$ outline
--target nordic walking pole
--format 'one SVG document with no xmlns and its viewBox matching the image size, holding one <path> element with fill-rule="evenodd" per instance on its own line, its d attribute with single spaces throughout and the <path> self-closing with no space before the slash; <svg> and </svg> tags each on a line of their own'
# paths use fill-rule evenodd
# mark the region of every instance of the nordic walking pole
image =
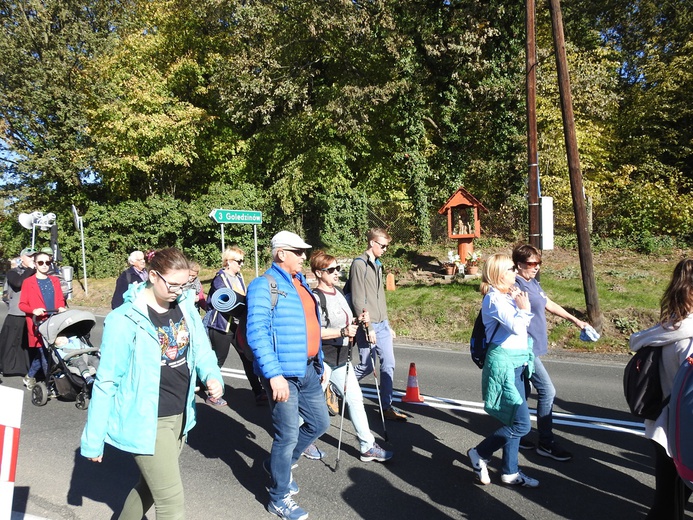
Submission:
<svg viewBox="0 0 693 520">
<path fill-rule="evenodd" d="M 347 391 L 349 371 L 349 367 L 351 363 L 351 355 L 353 343 L 353 337 L 349 337 L 348 346 L 346 368 L 342 397 L 343 399 L 340 422 L 337 457 L 336 455 L 335 472 L 339 466 L 341 445 L 342 441 L 343 426 L 347 397 Z"/>
<path fill-rule="evenodd" d="M 386 427 L 383 408 L 381 398 L 379 387 L 378 377 L 376 374 L 376 369 L 375 356 L 373 350 L 373 346 L 370 342 L 369 333 L 369 328 L 366 326 L 364 331 L 366 336 L 366 341 L 369 348 L 372 362 L 373 370 L 373 374 L 375 379 L 376 391 L 378 399 L 378 406 L 380 413 L 383 429 L 383 434 L 385 442 L 389 442 L 389 438 Z"/>
</svg>

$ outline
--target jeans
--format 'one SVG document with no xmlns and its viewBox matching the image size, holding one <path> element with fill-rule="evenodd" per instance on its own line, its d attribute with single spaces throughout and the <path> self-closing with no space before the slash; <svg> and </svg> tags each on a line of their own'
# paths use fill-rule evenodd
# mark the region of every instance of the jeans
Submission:
<svg viewBox="0 0 693 520">
<path fill-rule="evenodd" d="M 285 402 L 273 402 L 270 380 L 261 379 L 270 399 L 272 420 L 275 433 L 270 455 L 271 484 L 269 494 L 272 501 L 279 501 L 288 495 L 291 476 L 291 467 L 299 458 L 305 448 L 326 432 L 329 426 L 329 417 L 320 381 L 320 377 L 312 365 L 306 368 L 306 374 L 302 377 L 286 377 L 289 388 L 289 399 Z M 303 424 L 299 424 L 299 418 L 303 418 Z"/>
<path fill-rule="evenodd" d="M 31 364 L 27 375 L 30 377 L 35 377 L 40 367 L 43 370 L 44 376 L 48 381 L 48 374 L 49 376 L 48 364 L 44 348 L 37 348 L 36 354 Z"/>
<path fill-rule="evenodd" d="M 544 366 L 539 357 L 535 357 L 534 364 L 534 374 L 529 378 L 537 393 L 537 428 L 539 435 L 539 443 L 550 445 L 554 439 L 552 428 L 552 410 L 553 404 L 556 394 L 555 388 Z"/>
<path fill-rule="evenodd" d="M 370 429 L 363 401 L 363 396 L 352 363 L 344 364 L 332 369 L 325 365 L 325 369 L 328 375 L 329 379 L 339 396 L 343 398 L 345 389 L 345 378 L 346 380 L 346 404 L 349 415 L 360 444 L 360 452 L 365 453 L 374 446 L 375 439 Z"/>
<path fill-rule="evenodd" d="M 525 389 L 523 375 L 526 367 L 522 366 L 515 369 L 515 385 L 523 399 L 523 403 L 517 408 L 512 426 L 503 426 L 497 430 L 490 436 L 483 440 L 476 448 L 479 455 L 484 459 L 490 459 L 493 453 L 500 448 L 503 448 L 502 463 L 502 473 L 505 475 L 513 475 L 519 471 L 518 464 L 519 441 L 521 437 L 527 434 L 531 428 L 529 409 L 525 397 Z"/>
<path fill-rule="evenodd" d="M 372 346 L 379 357 L 380 363 L 380 389 L 381 401 L 380 405 L 382 410 L 388 410 L 392 405 L 393 380 L 395 367 L 395 362 L 393 346 L 392 335 L 388 320 L 370 324 L 376 334 L 376 344 Z M 354 367 L 356 378 L 359 380 L 370 374 L 374 368 L 369 346 L 362 328 L 360 328 L 356 336 L 356 340 L 359 347 L 360 363 Z"/>
<path fill-rule="evenodd" d="M 178 459 L 184 443 L 183 426 L 183 413 L 174 416 L 160 417 L 158 421 L 154 455 L 136 455 L 135 460 L 141 472 L 140 480 L 128 495 L 118 520 L 141 520 L 154 503 L 157 520 L 176 520 L 185 519 L 184 496 Z"/>
<path fill-rule="evenodd" d="M 667 454 L 666 449 L 655 441 L 651 441 L 655 450 L 655 491 L 654 502 L 645 520 L 682 520 L 685 516 L 685 507 L 691 495 L 691 489 L 686 486 L 679 476 L 673 461 Z"/>
</svg>

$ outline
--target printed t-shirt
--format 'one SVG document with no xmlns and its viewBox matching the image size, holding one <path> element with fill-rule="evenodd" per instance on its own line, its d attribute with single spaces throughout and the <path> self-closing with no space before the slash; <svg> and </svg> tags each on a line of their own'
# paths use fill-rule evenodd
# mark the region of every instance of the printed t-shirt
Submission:
<svg viewBox="0 0 693 520">
<path fill-rule="evenodd" d="M 47 310 L 52 310 L 56 309 L 55 304 L 55 289 L 52 282 L 50 278 L 41 279 L 37 277 L 37 281 L 44 303 L 44 308 Z"/>
<path fill-rule="evenodd" d="M 313 294 L 304 287 L 296 277 L 292 277 L 292 281 L 300 297 L 302 304 L 305 317 L 307 337 L 307 356 L 312 357 L 318 354 L 320 347 L 320 324 L 316 312 L 316 303 Z"/>
<path fill-rule="evenodd" d="M 187 354 L 190 339 L 188 326 L 181 310 L 175 301 L 168 310 L 162 313 L 158 313 L 148 306 L 148 314 L 157 334 L 161 351 L 161 372 L 158 417 L 164 417 L 184 413 L 190 380 L 190 374 L 187 363 Z"/>
</svg>

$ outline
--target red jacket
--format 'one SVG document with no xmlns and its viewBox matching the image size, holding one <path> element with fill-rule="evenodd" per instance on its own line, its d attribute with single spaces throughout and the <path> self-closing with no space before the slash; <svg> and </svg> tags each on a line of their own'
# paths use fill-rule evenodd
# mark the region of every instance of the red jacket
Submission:
<svg viewBox="0 0 693 520">
<path fill-rule="evenodd" d="M 47 309 L 35 275 L 33 275 L 25 280 L 22 285 L 20 300 L 18 305 L 20 310 L 26 313 L 27 317 L 28 346 L 34 348 L 43 346 L 37 327 L 35 326 L 32 318 L 34 309 L 41 308 Z M 55 309 L 62 307 L 66 307 L 66 303 L 64 297 L 58 277 L 48 276 L 53 285 L 55 294 Z M 46 319 L 44 315 L 40 320 Z"/>
</svg>

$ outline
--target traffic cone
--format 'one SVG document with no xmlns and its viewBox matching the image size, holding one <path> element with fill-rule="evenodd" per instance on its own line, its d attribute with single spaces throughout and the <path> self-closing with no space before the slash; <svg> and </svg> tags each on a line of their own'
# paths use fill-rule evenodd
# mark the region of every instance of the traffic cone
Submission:
<svg viewBox="0 0 693 520">
<path fill-rule="evenodd" d="M 419 388 L 417 375 L 415 363 L 411 362 L 410 366 L 408 378 L 408 382 L 405 396 L 400 400 L 403 402 L 416 402 L 420 403 L 424 402 L 424 398 L 420 396 L 419 392 Z"/>
</svg>

